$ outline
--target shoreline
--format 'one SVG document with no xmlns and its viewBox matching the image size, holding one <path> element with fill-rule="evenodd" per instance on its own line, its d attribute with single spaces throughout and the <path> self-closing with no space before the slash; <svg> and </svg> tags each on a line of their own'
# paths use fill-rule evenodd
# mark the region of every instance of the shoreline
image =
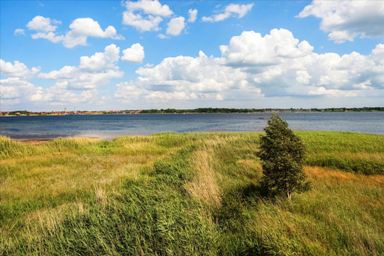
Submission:
<svg viewBox="0 0 384 256">
<path fill-rule="evenodd" d="M 117 138 L 126 137 L 143 137 L 156 135 L 167 134 L 171 133 L 172 134 L 180 134 L 178 135 L 185 134 L 236 134 L 257 133 L 261 133 L 264 131 L 200 131 L 194 132 L 164 132 L 148 134 L 120 134 L 115 136 L 91 135 L 87 136 L 79 135 L 67 136 L 63 135 L 57 136 L 30 137 L 23 137 L 19 136 L 13 137 L 6 135 L 0 135 L 0 137 L 5 137 L 11 140 L 24 143 L 33 144 L 39 144 L 44 143 L 58 139 L 85 139 L 94 140 L 111 141 Z M 373 135 L 380 136 L 384 136 L 384 133 L 372 133 L 356 131 L 352 131 L 320 130 L 294 130 L 294 132 L 305 133 L 343 133 Z"/>
<path fill-rule="evenodd" d="M 7 137 L 11 139 L 11 140 L 23 143 L 32 144 L 41 144 L 46 143 L 50 141 L 52 141 L 56 139 L 78 139 L 97 140 L 102 140 L 109 141 L 117 137 L 112 138 L 94 137 L 76 136 L 69 136 L 63 137 L 65 136 L 59 136 L 61 137 L 43 138 L 17 138 Z"/>
<path fill-rule="evenodd" d="M 115 138 L 125 136 L 130 136 L 128 135 L 114 136 L 114 137 L 90 135 L 88 136 L 76 135 L 70 136 L 72 135 L 45 136 L 28 136 L 26 137 L 18 136 L 0 135 L 0 137 L 5 137 L 10 139 L 14 141 L 30 143 L 42 143 L 50 141 L 57 139 L 81 139 L 102 140 L 111 140 Z M 137 135 L 131 135 L 134 136 L 139 136 Z"/>
</svg>

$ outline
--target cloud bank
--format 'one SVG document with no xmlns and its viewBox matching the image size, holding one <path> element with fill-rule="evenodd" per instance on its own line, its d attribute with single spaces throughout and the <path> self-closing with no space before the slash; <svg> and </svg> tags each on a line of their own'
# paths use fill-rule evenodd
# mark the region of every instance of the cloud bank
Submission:
<svg viewBox="0 0 384 256">
<path fill-rule="evenodd" d="M 118 84 L 115 96 L 126 101 L 130 101 L 141 98 L 163 101 L 176 100 L 227 100 L 235 97 L 239 100 L 243 97 L 248 99 L 250 94 L 256 99 L 262 97 L 339 97 L 360 97 L 383 94 L 384 76 L 384 44 L 377 45 L 368 56 L 355 52 L 343 55 L 335 53 L 316 53 L 313 47 L 306 41 L 300 41 L 287 29 L 274 29 L 265 35 L 252 31 L 244 31 L 240 35 L 232 37 L 228 44 L 220 46 L 221 57 L 208 56 L 201 51 L 197 57 L 183 56 L 170 57 L 163 59 L 158 65 L 148 65 L 140 68 L 136 71 L 138 79 Z"/>
<path fill-rule="evenodd" d="M 2 104 L 11 105 L 28 102 L 32 103 L 35 102 L 40 104 L 45 103 L 51 106 L 65 104 L 87 103 L 100 102 L 101 97 L 99 91 L 100 87 L 109 85 L 113 79 L 121 78 L 124 74 L 117 64 L 120 60 L 132 62 L 141 62 L 144 58 L 144 49 L 140 44 L 136 43 L 129 48 L 126 48 L 121 56 L 120 48 L 113 44 L 106 46 L 102 52 L 97 52 L 90 56 L 84 56 L 80 57 L 79 66 L 63 66 L 62 68 L 48 72 L 42 72 L 39 67 L 28 68 L 25 64 L 18 61 L 10 62 L 0 59 L 0 71 L 1 75 L 0 84 L 0 100 Z M 34 80 L 53 82 L 50 86 L 38 86 L 33 83 Z"/>
<path fill-rule="evenodd" d="M 303 18 L 313 16 L 321 19 L 321 29 L 328 33 L 329 39 L 338 43 L 342 43 L 348 41 L 352 41 L 357 37 L 371 37 L 384 36 L 384 1 L 366 0 L 353 1 L 349 0 L 330 1 L 314 0 L 311 4 L 306 6 L 299 14 L 298 17 Z"/>
<path fill-rule="evenodd" d="M 364 55 L 357 52 L 341 55 L 333 52 L 317 53 L 309 42 L 297 39 L 288 29 L 273 29 L 268 33 L 263 35 L 254 31 L 245 31 L 231 38 L 227 44 L 219 46 L 220 56 L 208 56 L 201 50 L 197 56 L 178 56 L 165 58 L 155 65 L 146 64 L 136 70 L 137 79 L 120 82 L 115 86 L 114 98 L 126 103 L 139 102 L 163 103 L 176 102 L 222 102 L 245 99 L 255 101 L 272 97 L 288 97 L 313 99 L 320 98 L 384 97 L 384 44 L 378 44 L 369 54 Z M 37 67 L 29 68 L 21 62 L 7 62 L 2 59 L 0 63 L 1 73 L 6 75 L 0 82 L 3 101 L 21 99 L 27 101 L 69 102 L 97 101 L 100 87 L 111 86 L 115 79 L 122 78 L 123 73 L 118 64 L 120 60 L 135 63 L 143 62 L 144 48 L 139 44 L 134 44 L 122 51 L 115 44 L 105 46 L 104 51 L 81 57 L 78 66 L 67 66 L 45 73 Z M 45 88 L 33 85 L 30 79 L 32 77 L 55 82 L 50 86 Z"/>
</svg>

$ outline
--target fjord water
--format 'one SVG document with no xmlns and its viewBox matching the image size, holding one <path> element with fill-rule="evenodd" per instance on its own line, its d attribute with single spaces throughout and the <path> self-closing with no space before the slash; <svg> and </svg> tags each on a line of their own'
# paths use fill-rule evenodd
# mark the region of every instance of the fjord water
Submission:
<svg viewBox="0 0 384 256">
<path fill-rule="evenodd" d="M 235 113 L 233 114 L 150 114 L 128 115 L 76 115 L 54 116 L 31 116 L 9 117 L 0 117 L 0 135 L 3 135 L 18 139 L 46 139 L 58 137 L 76 136 L 93 137 L 98 137 L 108 139 L 124 135 L 144 135 L 165 132 L 187 132 L 210 131 L 261 131 L 265 126 L 267 121 L 272 113 L 257 113 L 241 114 Z M 291 112 L 288 112 L 280 114 L 289 124 L 294 130 L 351 131 L 380 134 L 384 134 L 384 112 Z"/>
</svg>

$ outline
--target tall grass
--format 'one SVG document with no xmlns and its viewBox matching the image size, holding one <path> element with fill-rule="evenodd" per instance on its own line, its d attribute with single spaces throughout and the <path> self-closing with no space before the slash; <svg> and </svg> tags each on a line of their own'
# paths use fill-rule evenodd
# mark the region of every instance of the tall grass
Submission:
<svg viewBox="0 0 384 256">
<path fill-rule="evenodd" d="M 384 174 L 384 136 L 380 135 L 367 134 L 331 132 L 304 132 L 299 134 L 302 138 L 307 148 L 307 164 L 317 166 L 330 167 L 363 174 Z"/>
<path fill-rule="evenodd" d="M 0 137 L 0 255 L 223 255 L 379 255 L 384 253 L 384 178 L 383 174 L 384 158 L 384 136 L 328 132 L 300 132 L 307 149 L 306 172 L 313 187 L 308 193 L 294 194 L 291 201 L 282 200 L 270 201 L 261 196 L 258 186 L 262 173 L 257 156 L 259 133 L 161 134 L 142 137 L 123 137 L 110 141 L 79 139 L 59 139 L 35 145 L 17 142 Z"/>
</svg>

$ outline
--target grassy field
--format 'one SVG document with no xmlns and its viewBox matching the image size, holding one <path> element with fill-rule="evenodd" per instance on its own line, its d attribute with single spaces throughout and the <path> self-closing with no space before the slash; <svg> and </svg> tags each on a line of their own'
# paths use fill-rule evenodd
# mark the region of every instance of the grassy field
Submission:
<svg viewBox="0 0 384 256">
<path fill-rule="evenodd" d="M 299 132 L 307 150 L 305 171 L 311 183 L 311 191 L 293 195 L 292 200 L 267 200 L 260 195 L 258 187 L 262 172 L 256 153 L 258 149 L 259 133 L 220 133 L 166 134 L 138 137 L 123 137 L 108 141 L 86 139 L 58 139 L 42 143 L 20 143 L 0 136 L 0 255 L 352 255 L 384 255 L 384 136 L 349 133 L 325 132 Z"/>
</svg>

